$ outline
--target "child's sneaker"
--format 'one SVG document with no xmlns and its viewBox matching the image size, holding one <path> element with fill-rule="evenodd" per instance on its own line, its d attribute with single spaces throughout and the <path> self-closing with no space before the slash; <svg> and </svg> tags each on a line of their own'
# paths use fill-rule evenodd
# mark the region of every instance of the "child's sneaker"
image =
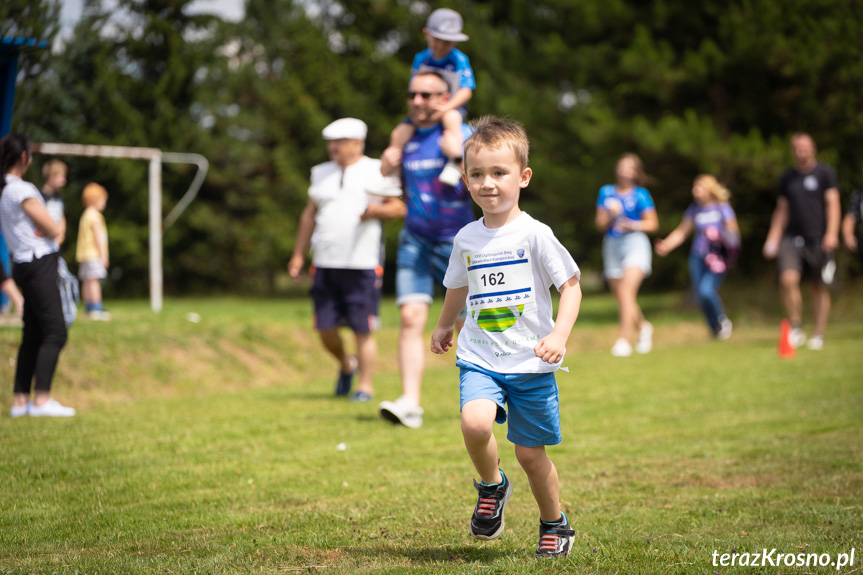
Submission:
<svg viewBox="0 0 863 575">
<path fill-rule="evenodd" d="M 111 317 L 111 313 L 103 309 L 94 309 L 86 312 L 86 317 L 91 320 L 96 321 L 110 321 Z"/>
<path fill-rule="evenodd" d="M 62 405 L 54 399 L 50 399 L 43 404 L 38 406 L 34 404 L 29 407 L 29 415 L 32 417 L 38 417 L 42 416 L 51 417 L 73 417 L 76 413 L 75 408 L 67 407 Z"/>
<path fill-rule="evenodd" d="M 564 556 L 568 554 L 572 547 L 575 535 L 575 531 L 571 528 L 565 515 L 561 512 L 562 519 L 560 524 L 550 525 L 540 520 L 540 538 L 536 553 L 536 558 Z"/>
<path fill-rule="evenodd" d="M 649 353 L 652 349 L 653 326 L 648 321 L 644 321 L 636 342 L 635 349 L 638 353 L 643 354 Z"/>
<path fill-rule="evenodd" d="M 382 417 L 394 423 L 403 425 L 407 427 L 416 429 L 422 426 L 423 418 L 423 409 L 406 396 L 401 396 L 395 402 L 387 401 L 379 403 L 379 410 Z"/>
<path fill-rule="evenodd" d="M 474 486 L 479 493 L 476 506 L 471 518 L 469 532 L 472 537 L 483 540 L 491 540 L 500 536 L 504 529 L 504 511 L 513 491 L 511 481 L 500 471 L 504 481 L 500 484 L 488 486 L 474 481 Z"/>
<path fill-rule="evenodd" d="M 462 178 L 462 169 L 453 160 L 449 160 L 441 172 L 438 177 L 441 183 L 450 186 L 456 186 Z"/>
</svg>

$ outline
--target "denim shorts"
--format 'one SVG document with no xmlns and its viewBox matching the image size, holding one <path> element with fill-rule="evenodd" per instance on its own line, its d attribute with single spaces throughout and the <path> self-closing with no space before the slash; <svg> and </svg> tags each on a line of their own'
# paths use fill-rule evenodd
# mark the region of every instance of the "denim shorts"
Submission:
<svg viewBox="0 0 863 575">
<path fill-rule="evenodd" d="M 604 236 L 602 249 L 604 266 L 604 274 L 607 279 L 621 279 L 625 270 L 629 268 L 636 268 L 641 269 L 645 276 L 649 276 L 652 271 L 652 251 L 650 241 L 643 232 L 631 232 L 621 236 Z"/>
<path fill-rule="evenodd" d="M 448 265 L 453 245 L 452 241 L 434 241 L 414 234 L 403 228 L 399 235 L 397 258 L 396 285 L 396 304 L 400 306 L 406 303 L 418 302 L 432 304 L 436 284 L 444 293 L 443 281 Z"/>
<path fill-rule="evenodd" d="M 502 374 L 491 371 L 466 361 L 459 359 L 456 364 L 460 369 L 460 410 L 467 402 L 478 399 L 488 399 L 497 403 L 498 409 L 496 423 L 504 423 L 508 420 L 507 439 L 514 444 L 525 447 L 535 447 L 559 444 L 562 440 L 559 409 L 559 394 L 554 372 L 533 374 Z"/>
</svg>

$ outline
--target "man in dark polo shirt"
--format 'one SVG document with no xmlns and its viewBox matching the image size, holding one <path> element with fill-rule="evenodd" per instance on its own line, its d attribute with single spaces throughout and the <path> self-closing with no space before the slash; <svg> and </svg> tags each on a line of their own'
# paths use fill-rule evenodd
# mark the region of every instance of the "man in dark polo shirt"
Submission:
<svg viewBox="0 0 863 575">
<path fill-rule="evenodd" d="M 791 346 L 800 347 L 805 341 L 810 349 L 821 350 L 824 343 L 824 335 L 831 304 L 828 287 L 832 284 L 836 268 L 833 253 L 839 245 L 839 231 L 841 215 L 839 192 L 835 172 L 831 167 L 816 160 L 816 145 L 807 133 L 796 133 L 791 138 L 791 147 L 796 163 L 782 174 L 779 185 L 777 201 L 767 238 L 763 248 L 763 256 L 768 259 L 777 258 L 778 264 L 781 298 L 792 326 L 790 340 Z M 814 323 L 812 336 L 807 343 L 802 327 L 802 298 L 799 283 L 804 276 L 811 287 Z"/>
</svg>

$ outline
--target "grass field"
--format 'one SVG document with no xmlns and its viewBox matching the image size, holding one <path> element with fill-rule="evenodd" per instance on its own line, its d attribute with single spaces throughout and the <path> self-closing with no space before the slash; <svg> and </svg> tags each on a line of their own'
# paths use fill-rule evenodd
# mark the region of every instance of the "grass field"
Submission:
<svg viewBox="0 0 863 575">
<path fill-rule="evenodd" d="M 417 431 L 396 427 L 378 418 L 376 401 L 396 398 L 400 389 L 395 357 L 398 318 L 391 301 L 384 302 L 376 396 L 372 404 L 350 404 L 331 396 L 336 369 L 311 332 L 308 300 L 168 300 L 161 315 L 152 314 L 144 302 L 112 302 L 113 322 L 75 324 L 55 381 L 55 397 L 80 411 L 70 420 L 9 419 L 10 394 L 3 395 L 0 423 L 0 573 L 569 573 L 674 574 L 863 572 L 863 305 L 858 290 L 845 291 L 837 301 L 824 351 L 799 350 L 796 359 L 777 359 L 778 309 L 772 293 L 756 306 L 750 292 L 729 296 L 736 332 L 728 343 L 711 342 L 697 312 L 682 305 L 680 293 L 643 297 L 644 310 L 657 329 L 653 354 L 616 360 L 607 353 L 615 336 L 615 306 L 607 295 L 587 295 L 566 356 L 569 373 L 559 372 L 564 442 L 548 450 L 560 473 L 562 504 L 577 532 L 574 552 L 559 561 L 535 561 L 538 512 L 501 426 L 497 429 L 503 467 L 515 484 L 504 535 L 495 542 L 477 542 L 467 536 L 467 523 L 475 501 L 472 469 L 459 436 L 456 357 L 429 357 L 424 388 L 425 425 Z M 831 562 L 855 550 L 855 565 L 807 567 L 714 565 L 725 554 L 764 551 L 786 554 L 828 555 Z M 20 330 L 0 329 L 0 389 L 9 390 Z M 201 315 L 200 324 L 187 321 L 190 311 Z"/>
</svg>

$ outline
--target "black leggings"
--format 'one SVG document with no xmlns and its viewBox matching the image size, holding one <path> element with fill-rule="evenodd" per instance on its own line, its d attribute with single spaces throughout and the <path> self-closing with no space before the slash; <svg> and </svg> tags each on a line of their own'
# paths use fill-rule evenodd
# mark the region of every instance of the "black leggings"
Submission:
<svg viewBox="0 0 863 575">
<path fill-rule="evenodd" d="M 18 355 L 14 387 L 14 393 L 30 393 L 35 373 L 35 390 L 49 392 L 60 352 L 67 340 L 67 333 L 57 281 L 58 253 L 53 253 L 27 263 L 16 263 L 13 267 L 13 278 L 18 285 L 25 301 L 23 319 L 23 329 L 22 340 Z"/>
</svg>

